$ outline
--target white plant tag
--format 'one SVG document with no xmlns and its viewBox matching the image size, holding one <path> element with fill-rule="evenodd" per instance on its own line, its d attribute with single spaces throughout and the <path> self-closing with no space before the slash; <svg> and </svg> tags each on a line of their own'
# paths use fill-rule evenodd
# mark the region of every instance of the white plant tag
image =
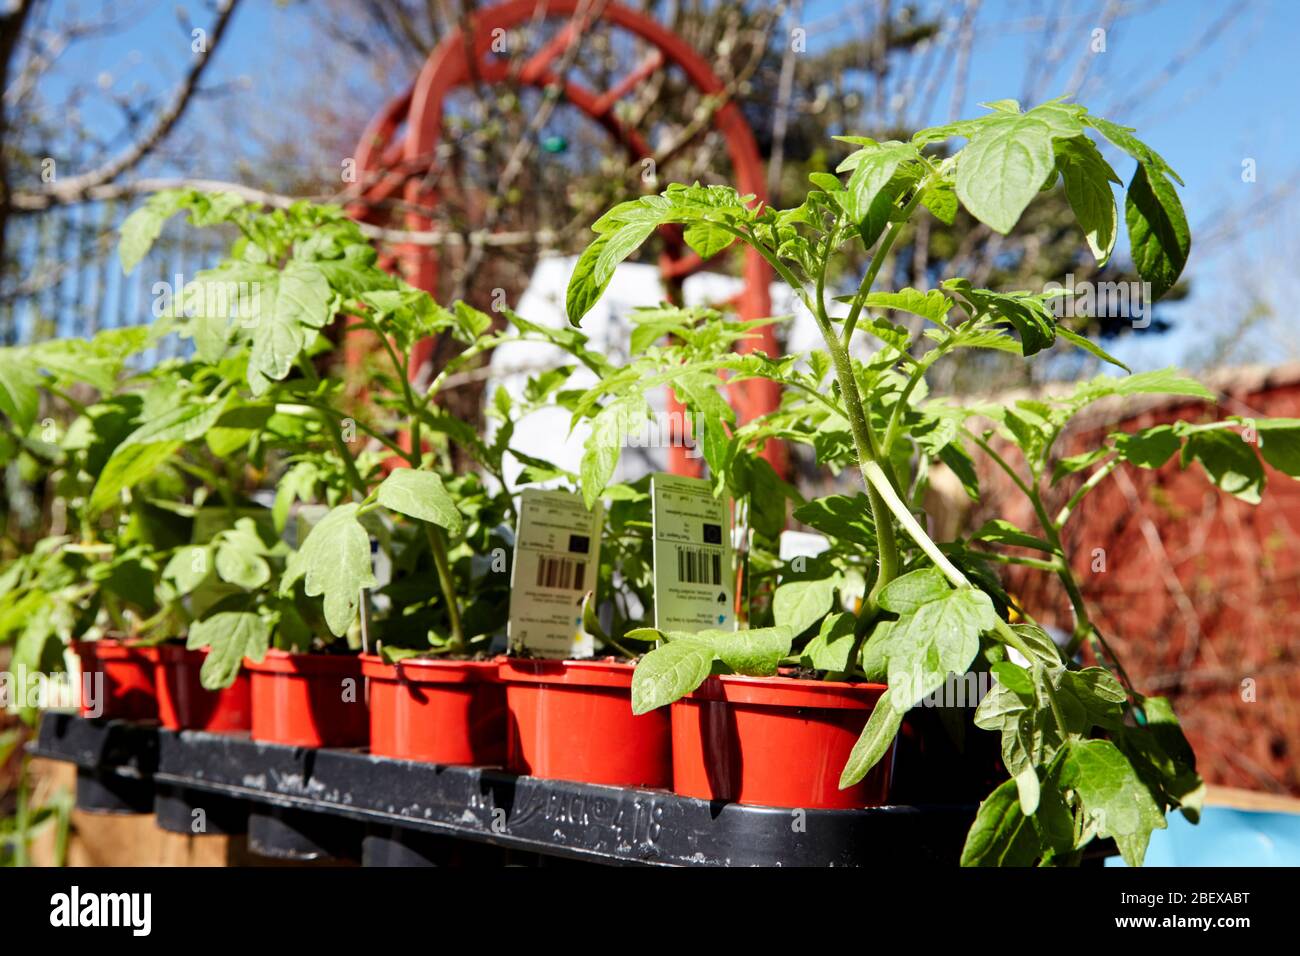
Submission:
<svg viewBox="0 0 1300 956">
<path fill-rule="evenodd" d="M 814 558 L 830 549 L 830 543 L 826 536 L 817 533 L 783 530 L 779 538 L 779 557 L 783 564 L 794 565 L 793 570 L 803 572 L 800 559 Z"/>
<path fill-rule="evenodd" d="M 736 626 L 730 520 L 730 501 L 727 495 L 714 498 L 709 480 L 655 473 L 651 483 L 652 499 L 655 627 L 662 631 L 697 631 L 705 628 L 734 630 Z"/>
<path fill-rule="evenodd" d="M 518 528 L 511 579 L 511 597 L 507 632 L 510 648 L 546 658 L 589 658 L 594 652 L 594 639 L 582 629 L 582 607 L 585 594 L 596 587 L 603 520 L 603 504 L 588 512 L 581 496 L 564 491 L 527 488 L 521 491 Z"/>
</svg>

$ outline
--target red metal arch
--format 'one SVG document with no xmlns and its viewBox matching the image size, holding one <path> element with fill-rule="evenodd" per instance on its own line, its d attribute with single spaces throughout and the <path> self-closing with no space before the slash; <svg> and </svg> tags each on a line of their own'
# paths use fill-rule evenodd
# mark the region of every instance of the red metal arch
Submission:
<svg viewBox="0 0 1300 956">
<path fill-rule="evenodd" d="M 712 118 L 713 125 L 723 136 L 740 191 L 765 200 L 763 166 L 751 131 L 736 103 L 725 97 L 725 87 L 709 66 L 688 44 L 652 19 L 618 4 L 606 4 L 595 17 L 582 12 L 592 6 L 584 0 L 512 0 L 477 12 L 470 19 L 467 33 L 457 29 L 444 38 L 427 60 L 411 90 L 393 100 L 372 120 L 355 152 L 363 199 L 351 208 L 357 218 L 372 218 L 376 202 L 401 198 L 419 210 L 437 206 L 437 190 L 425 175 L 434 163 L 441 137 L 444 101 L 451 92 L 465 85 L 514 83 L 544 88 L 560 84 L 567 102 L 604 128 L 634 161 L 652 154 L 638 133 L 619 122 L 614 109 L 619 100 L 656 71 L 675 64 L 701 93 L 724 98 Z M 607 92 L 599 93 L 552 73 L 574 34 L 588 28 L 595 19 L 617 26 L 652 46 L 650 54 Z M 518 68 L 491 55 L 494 40 L 512 28 L 539 24 L 541 18 L 568 20 L 548 43 Z M 747 320 L 769 316 L 771 269 L 758 253 L 745 248 L 743 289 L 735 302 L 738 314 Z M 776 383 L 755 380 L 734 386 L 731 398 L 743 421 L 774 409 L 780 399 Z M 438 261 L 436 248 L 407 246 L 396 249 L 408 281 L 429 291 L 437 291 Z M 665 281 L 676 282 L 701 268 L 701 259 L 682 245 L 680 229 L 667 227 L 660 269 Z M 740 346 L 743 351 L 756 348 L 776 356 L 778 345 L 770 328 Z M 430 217 L 410 210 L 404 216 L 406 228 L 420 232 L 434 227 Z M 673 471 L 692 471 L 696 463 L 674 447 Z M 427 360 L 432 353 L 432 343 L 425 343 L 416 360 Z M 784 464 L 781 449 L 772 448 L 773 464 Z"/>
</svg>

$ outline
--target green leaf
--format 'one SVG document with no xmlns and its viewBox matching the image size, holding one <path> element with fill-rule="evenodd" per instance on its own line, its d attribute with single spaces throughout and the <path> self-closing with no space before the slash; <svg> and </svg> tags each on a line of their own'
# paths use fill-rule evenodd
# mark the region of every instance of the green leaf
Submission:
<svg viewBox="0 0 1300 956">
<path fill-rule="evenodd" d="M 348 503 L 335 508 L 313 527 L 303 544 L 298 556 L 305 579 L 305 593 L 310 597 L 324 595 L 323 608 L 326 622 L 333 634 L 343 636 L 355 619 L 359 605 L 361 589 L 374 587 L 376 582 L 372 570 L 369 535 L 357 519 L 358 503 Z"/>
<path fill-rule="evenodd" d="M 921 204 L 926 208 L 940 221 L 947 225 L 953 225 L 958 208 L 958 201 L 953 182 L 943 181 L 931 185 L 922 193 Z"/>
<path fill-rule="evenodd" d="M 1086 715 L 1085 720 L 1112 731 L 1117 730 L 1122 724 L 1127 695 L 1118 680 L 1105 668 L 1093 666 L 1076 671 L 1065 671 L 1060 674 L 1059 689 L 1078 703 Z"/>
<path fill-rule="evenodd" d="M 971 536 L 975 540 L 1034 549 L 1050 554 L 1054 551 L 1050 543 L 1039 537 L 1026 533 L 1010 522 L 1002 519 L 991 519 Z"/>
<path fill-rule="evenodd" d="M 702 258 L 706 260 L 725 250 L 735 241 L 735 237 L 725 229 L 709 222 L 697 222 L 689 226 L 683 233 L 683 237 L 688 246 Z"/>
<path fill-rule="evenodd" d="M 119 445 L 115 455 L 123 449 L 131 446 L 170 442 L 189 443 L 201 438 L 220 418 L 225 410 L 228 398 L 224 397 L 214 402 L 204 402 L 197 399 L 183 400 L 181 404 L 146 422 L 128 435 Z"/>
<path fill-rule="evenodd" d="M 1013 324 L 1020 336 L 1022 353 L 1027 357 L 1052 346 L 1055 341 L 1057 327 L 1054 318 L 1041 301 L 1027 297 L 1019 298 L 1008 296 L 996 297 L 996 311 Z"/>
<path fill-rule="evenodd" d="M 901 615 L 912 613 L 925 604 L 944 599 L 953 591 L 942 572 L 933 567 L 928 567 L 897 577 L 883 588 L 879 596 L 879 604 L 884 609 Z"/>
<path fill-rule="evenodd" d="M 880 317 L 873 317 L 870 322 L 858 326 L 898 352 L 904 353 L 909 350 L 911 339 L 907 329 Z"/>
<path fill-rule="evenodd" d="M 1000 351 L 1011 354 L 1023 354 L 1021 344 L 1011 336 L 995 329 L 982 329 L 969 332 L 963 331 L 955 340 L 953 344 L 957 347 L 987 349 Z M 939 336 L 943 334 L 931 330 L 927 335 L 935 334 Z"/>
<path fill-rule="evenodd" d="M 211 557 L 209 549 L 204 546 L 186 546 L 178 549 L 163 569 L 163 579 L 171 581 L 179 594 L 183 596 L 192 593 L 211 573 Z"/>
<path fill-rule="evenodd" d="M 818 634 L 806 644 L 801 653 L 801 660 L 804 665 L 818 670 L 830 672 L 845 672 L 851 669 L 850 657 L 855 643 L 856 616 L 845 612 L 827 615 L 823 620 Z"/>
<path fill-rule="evenodd" d="M 1086 828 L 1100 836 L 1113 838 L 1128 866 L 1141 866 L 1152 830 L 1167 827 L 1163 813 L 1125 755 L 1109 740 L 1072 740 L 1060 775 L 1062 786 L 1075 790 L 1084 815 Z"/>
<path fill-rule="evenodd" d="M 841 495 L 831 495 L 812 500 L 794 509 L 792 517 L 817 531 L 845 542 L 851 542 L 872 549 L 876 546 L 869 501 L 865 494 L 859 493 L 852 497 Z"/>
<path fill-rule="evenodd" d="M 390 473 L 378 488 L 378 501 L 387 508 L 410 517 L 436 525 L 447 530 L 451 538 L 459 538 L 463 532 L 463 518 L 452 497 L 446 490 L 440 477 L 436 473 L 406 468 L 399 468 Z"/>
<path fill-rule="evenodd" d="M 1182 180 L 1158 153 L 1132 135 L 1134 130 L 1093 115 L 1083 115 L 1083 122 L 1100 132 L 1109 141 L 1126 152 L 1141 164 L 1172 178 L 1180 184 L 1184 185 Z"/>
<path fill-rule="evenodd" d="M 951 308 L 951 300 L 939 290 L 932 290 L 922 293 L 913 288 L 905 288 L 897 292 L 871 292 L 864 301 L 864 306 L 902 311 L 922 317 L 937 325 L 944 326 L 946 317 Z"/>
<path fill-rule="evenodd" d="M 1003 235 L 1009 233 L 1054 167 L 1051 129 L 1030 114 L 1009 115 L 1005 120 L 988 123 L 977 130 L 966 147 L 958 155 L 956 189 L 958 197 L 974 217 Z"/>
<path fill-rule="evenodd" d="M 566 309 L 570 322 L 577 325 L 603 293 L 612 278 L 615 268 L 646 240 L 659 224 L 658 218 L 645 222 L 630 222 L 612 231 L 601 234 L 587 247 L 577 261 L 566 292 Z"/>
<path fill-rule="evenodd" d="M 980 805 L 974 822 L 967 836 L 960 860 L 961 866 L 1033 866 L 1040 856 L 1040 842 L 1038 834 L 1030 820 L 1022 811 L 1016 780 L 1007 780 L 993 791 Z"/>
<path fill-rule="evenodd" d="M 1018 100 L 1007 98 L 995 101 L 987 102 L 982 102 L 978 105 L 988 109 L 1000 112 L 1012 114 L 1019 114 L 1023 111 Z"/>
<path fill-rule="evenodd" d="M 1125 461 L 1146 469 L 1157 469 L 1163 466 L 1180 448 L 1182 441 L 1171 425 L 1159 425 L 1133 433 L 1115 433 L 1112 438 L 1119 457 Z"/>
<path fill-rule="evenodd" d="M 843 191 L 843 185 L 837 177 L 829 173 L 815 171 L 808 174 L 809 181 L 820 190 L 832 195 Z"/>
<path fill-rule="evenodd" d="M 842 772 L 838 789 L 845 789 L 861 781 L 889 750 L 901 725 L 905 709 L 896 708 L 890 699 L 891 690 L 887 690 L 876 702 L 861 735 L 853 748 Z"/>
<path fill-rule="evenodd" d="M 858 234 L 865 250 L 873 246 L 899 213 L 899 201 L 904 192 L 913 187 L 919 179 L 921 171 L 917 164 L 908 163 L 899 166 L 884 187 L 879 191 L 871 202 L 866 214 L 857 224 Z M 837 196 L 837 201 L 852 205 L 847 193 Z M 815 275 L 816 265 L 813 261 L 812 265 Z"/>
<path fill-rule="evenodd" d="M 316 463 L 311 461 L 299 461 L 287 470 L 278 481 L 272 509 L 273 526 L 278 533 L 282 533 L 286 525 L 291 507 L 296 500 L 310 500 L 319 475 Z"/>
<path fill-rule="evenodd" d="M 203 437 L 210 451 L 220 459 L 234 454 L 247 446 L 265 426 L 275 412 L 273 405 L 237 405 L 227 409 Z"/>
<path fill-rule="evenodd" d="M 643 426 L 649 414 L 649 408 L 641 393 L 634 393 L 618 399 L 603 408 L 592 421 L 590 434 L 585 444 L 580 469 L 581 484 L 586 506 L 592 509 L 612 478 L 624 445 L 629 435 L 634 434 Z"/>
<path fill-rule="evenodd" d="M 288 324 L 293 323 L 313 329 L 323 328 L 333 318 L 330 309 L 331 290 L 327 278 L 316 264 L 294 260 L 289 262 L 280 273 L 275 303 L 274 321 L 278 324 Z"/>
<path fill-rule="evenodd" d="M 208 647 L 209 651 L 200 671 L 200 682 L 207 690 L 217 690 L 231 686 L 235 681 L 245 656 L 257 662 L 264 658 L 269 645 L 269 630 L 265 622 L 257 613 L 248 611 L 224 611 L 191 624 L 186 647 L 192 650 Z"/>
<path fill-rule="evenodd" d="M 978 476 L 973 460 L 963 446 L 958 442 L 952 442 L 940 449 L 939 458 L 958 478 L 969 498 L 973 501 L 980 501 L 980 488 Z"/>
<path fill-rule="evenodd" d="M 917 159 L 919 154 L 914 144 L 892 141 L 865 147 L 851 155 L 841 167 L 841 171 L 852 164 L 853 171 L 846 186 L 848 205 L 846 212 L 852 222 L 858 224 L 869 218 L 874 201 L 889 185 L 901 163 Z"/>
<path fill-rule="evenodd" d="M 104 467 L 91 495 L 90 506 L 91 513 L 98 513 L 115 503 L 121 491 L 134 487 L 140 482 L 152 476 L 181 446 L 181 442 L 170 441 L 134 445 L 116 450 Z"/>
<path fill-rule="evenodd" d="M 1112 454 L 1112 449 L 1103 446 L 1080 454 L 1060 459 L 1055 465 L 1052 478 L 1052 485 L 1057 484 L 1060 480 L 1068 475 L 1075 474 L 1088 468 L 1106 458 Z"/>
<path fill-rule="evenodd" d="M 1300 419 L 1260 419 L 1253 423 L 1258 435 L 1260 453 L 1265 461 L 1274 468 L 1292 477 L 1300 477 Z"/>
<path fill-rule="evenodd" d="M 1032 624 L 1021 623 L 1012 625 L 1013 630 L 1032 653 L 1033 659 L 1050 667 L 1058 667 L 1062 664 L 1060 652 L 1051 637 L 1042 628 Z"/>
<path fill-rule="evenodd" d="M 1125 212 L 1130 241 L 1132 259 L 1140 277 L 1151 284 L 1151 301 L 1157 301 L 1175 284 L 1187 261 L 1191 243 L 1190 232 L 1181 203 L 1171 182 L 1161 174 L 1144 165 L 1139 165 L 1130 183 L 1126 199 Z"/>
<path fill-rule="evenodd" d="M 1127 372 L 1131 371 L 1130 367 L 1107 352 L 1090 339 L 1058 323 L 1055 329 L 1057 336 L 1066 340 L 1077 347 L 1104 361 L 1122 368 Z"/>
<path fill-rule="evenodd" d="M 986 289 L 975 289 L 968 280 L 956 278 L 943 281 L 942 286 L 972 303 L 979 316 L 990 315 L 1003 318 L 1015 327 L 1021 338 L 1021 351 L 1026 357 L 1055 344 L 1056 320 L 1045 302 L 1049 296 L 1024 293 L 999 293 Z M 972 333 L 961 333 L 958 343 L 969 347 L 975 344 L 974 337 L 984 330 L 976 330 Z M 994 342 L 979 341 L 979 347 L 1004 347 Z"/>
<path fill-rule="evenodd" d="M 258 296 L 258 314 L 251 318 L 253 344 L 249 359 L 247 378 L 254 396 L 264 394 L 270 381 L 279 381 L 286 378 L 302 352 L 332 317 L 330 305 L 332 294 L 328 279 L 315 263 L 291 260 L 277 277 L 267 279 Z M 268 298 L 274 303 L 268 310 Z"/>
<path fill-rule="evenodd" d="M 159 235 L 167 219 L 191 201 L 192 193 L 187 190 L 170 190 L 152 195 L 144 205 L 132 212 L 123 222 L 120 228 L 119 255 L 124 275 L 129 275 L 149 251 Z"/>
<path fill-rule="evenodd" d="M 472 344 L 490 329 L 493 321 L 490 316 L 459 299 L 454 305 L 452 312 L 455 319 L 453 330 L 455 337 L 467 344 Z M 431 303 L 435 308 L 437 303 Z"/>
<path fill-rule="evenodd" d="M 888 683 L 893 691 L 893 705 L 905 710 L 943 685 L 949 673 L 961 675 L 967 671 L 979 650 L 981 634 L 996 627 L 998 619 L 989 596 L 971 587 L 949 589 L 946 595 L 919 605 L 915 610 L 903 614 L 891 627 L 883 650 L 888 662 Z M 897 606 L 906 602 L 896 594 L 888 600 Z M 915 600 L 919 595 L 914 590 L 905 596 L 906 600 Z M 881 602 L 884 607 L 885 595 L 882 591 Z"/>
<path fill-rule="evenodd" d="M 153 330 L 147 325 L 102 330 L 89 340 L 78 338 L 60 339 L 33 345 L 27 352 L 34 364 L 49 371 L 58 379 L 86 382 L 105 395 L 112 392 L 123 369 L 130 358 L 154 341 Z"/>
<path fill-rule="evenodd" d="M 774 627 L 739 630 L 734 632 L 714 631 L 700 632 L 693 636 L 697 640 L 703 640 L 711 645 L 716 656 L 736 673 L 752 676 L 772 676 L 776 674 L 779 663 L 790 654 L 792 638 L 797 634 L 791 627 L 778 625 Z"/>
<path fill-rule="evenodd" d="M 257 532 L 255 524 L 251 519 L 244 518 L 237 521 L 237 527 L 221 534 L 215 557 L 215 569 L 222 580 L 251 591 L 259 588 L 270 580 L 271 572 L 269 566 L 263 557 L 266 549 Z"/>
<path fill-rule="evenodd" d="M 1205 784 L 1197 772 L 1195 755 L 1168 700 L 1160 696 L 1143 699 L 1140 709 L 1142 722 L 1135 726 L 1121 726 L 1114 739 L 1152 791 L 1161 795 L 1168 805 L 1179 807 L 1190 822 L 1197 823 L 1205 794 Z"/>
<path fill-rule="evenodd" d="M 735 411 L 718 389 L 724 382 L 717 375 L 701 371 L 685 373 L 672 379 L 672 388 L 690 411 L 704 416 L 706 427 L 716 422 L 720 428 L 722 423 L 732 424 L 735 420 Z"/>
<path fill-rule="evenodd" d="M 1003 661 L 993 665 L 991 669 L 998 682 L 1024 700 L 1031 700 L 1035 692 L 1033 680 L 1025 669 L 1016 664 L 1007 661 Z"/>
<path fill-rule="evenodd" d="M 1215 395 L 1198 381 L 1182 374 L 1174 367 L 1137 373 L 1121 377 L 1101 375 L 1080 384 L 1071 395 L 1063 399 L 1063 403 L 1076 410 L 1091 402 L 1114 395 L 1152 394 L 1181 395 L 1214 401 Z"/>
<path fill-rule="evenodd" d="M 1118 215 L 1116 202 L 1110 183 L 1122 183 L 1088 136 L 1083 135 L 1070 139 L 1055 140 L 1054 145 L 1057 165 L 1063 176 L 1067 199 L 1100 266 L 1108 261 L 1113 250 L 1118 230 Z"/>
<path fill-rule="evenodd" d="M 1252 446 L 1236 433 L 1228 430 L 1193 432 L 1187 438 L 1182 450 L 1181 462 L 1185 468 L 1193 459 L 1200 464 L 1211 481 L 1222 490 L 1252 504 L 1259 503 L 1265 482 L 1265 472 Z"/>
<path fill-rule="evenodd" d="M 829 570 L 827 576 L 817 579 L 797 579 L 784 581 L 776 589 L 773 601 L 773 616 L 776 624 L 788 626 L 796 637 L 816 624 L 832 609 L 838 580 Z"/>
<path fill-rule="evenodd" d="M 1040 784 L 1037 771 L 1034 767 L 1029 766 L 1020 770 L 1014 777 L 1021 811 L 1027 816 L 1032 816 L 1038 808 L 1040 800 Z"/>
<path fill-rule="evenodd" d="M 20 432 L 27 432 L 34 423 L 39 405 L 39 389 L 41 377 L 38 371 L 14 353 L 10 355 L 0 354 L 0 409 L 13 423 Z"/>
<path fill-rule="evenodd" d="M 860 654 L 860 666 L 866 680 L 875 683 L 884 683 L 888 676 L 888 664 L 885 652 L 888 644 L 890 632 L 894 622 L 890 621 L 878 621 L 867 640 L 863 643 Z"/>
<path fill-rule="evenodd" d="M 715 653 L 710 645 L 697 641 L 681 640 L 667 643 L 650 651 L 637 663 L 632 680 L 632 713 L 639 715 L 673 702 L 700 686 L 709 675 Z"/>
</svg>

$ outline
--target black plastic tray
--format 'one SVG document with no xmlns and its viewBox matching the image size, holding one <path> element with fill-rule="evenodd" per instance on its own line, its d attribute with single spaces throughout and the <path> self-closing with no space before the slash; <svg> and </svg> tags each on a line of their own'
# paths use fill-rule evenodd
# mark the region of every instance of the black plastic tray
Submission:
<svg viewBox="0 0 1300 956">
<path fill-rule="evenodd" d="M 663 791 L 599 786 L 513 775 L 499 770 L 434 765 L 375 757 L 359 750 L 303 748 L 253 742 L 247 736 L 169 731 L 152 724 L 90 720 L 67 714 L 46 713 L 32 753 L 77 764 L 80 778 L 93 781 L 101 810 L 112 811 L 110 795 L 117 784 L 127 796 L 118 812 L 139 812 L 143 790 L 159 790 L 176 829 L 209 794 L 220 798 L 222 821 L 231 820 L 230 800 L 248 804 L 250 845 L 274 855 L 311 859 L 327 854 L 358 857 L 370 863 L 438 863 L 447 857 L 447 838 L 541 855 L 615 864 L 730 866 L 856 866 L 888 860 L 907 865 L 956 865 L 975 807 L 887 807 L 846 811 L 766 808 L 685 798 Z"/>
</svg>

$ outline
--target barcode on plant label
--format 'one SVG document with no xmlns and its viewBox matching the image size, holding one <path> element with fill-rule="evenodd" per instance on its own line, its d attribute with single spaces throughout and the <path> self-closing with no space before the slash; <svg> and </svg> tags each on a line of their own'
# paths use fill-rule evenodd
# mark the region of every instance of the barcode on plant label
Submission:
<svg viewBox="0 0 1300 956">
<path fill-rule="evenodd" d="M 562 557 L 540 556 L 538 560 L 536 585 L 540 587 L 578 591 L 584 590 L 586 562 Z"/>
<path fill-rule="evenodd" d="M 679 547 L 677 552 L 678 582 L 690 584 L 720 585 L 722 581 L 722 561 L 720 552 L 707 549 Z"/>
</svg>

